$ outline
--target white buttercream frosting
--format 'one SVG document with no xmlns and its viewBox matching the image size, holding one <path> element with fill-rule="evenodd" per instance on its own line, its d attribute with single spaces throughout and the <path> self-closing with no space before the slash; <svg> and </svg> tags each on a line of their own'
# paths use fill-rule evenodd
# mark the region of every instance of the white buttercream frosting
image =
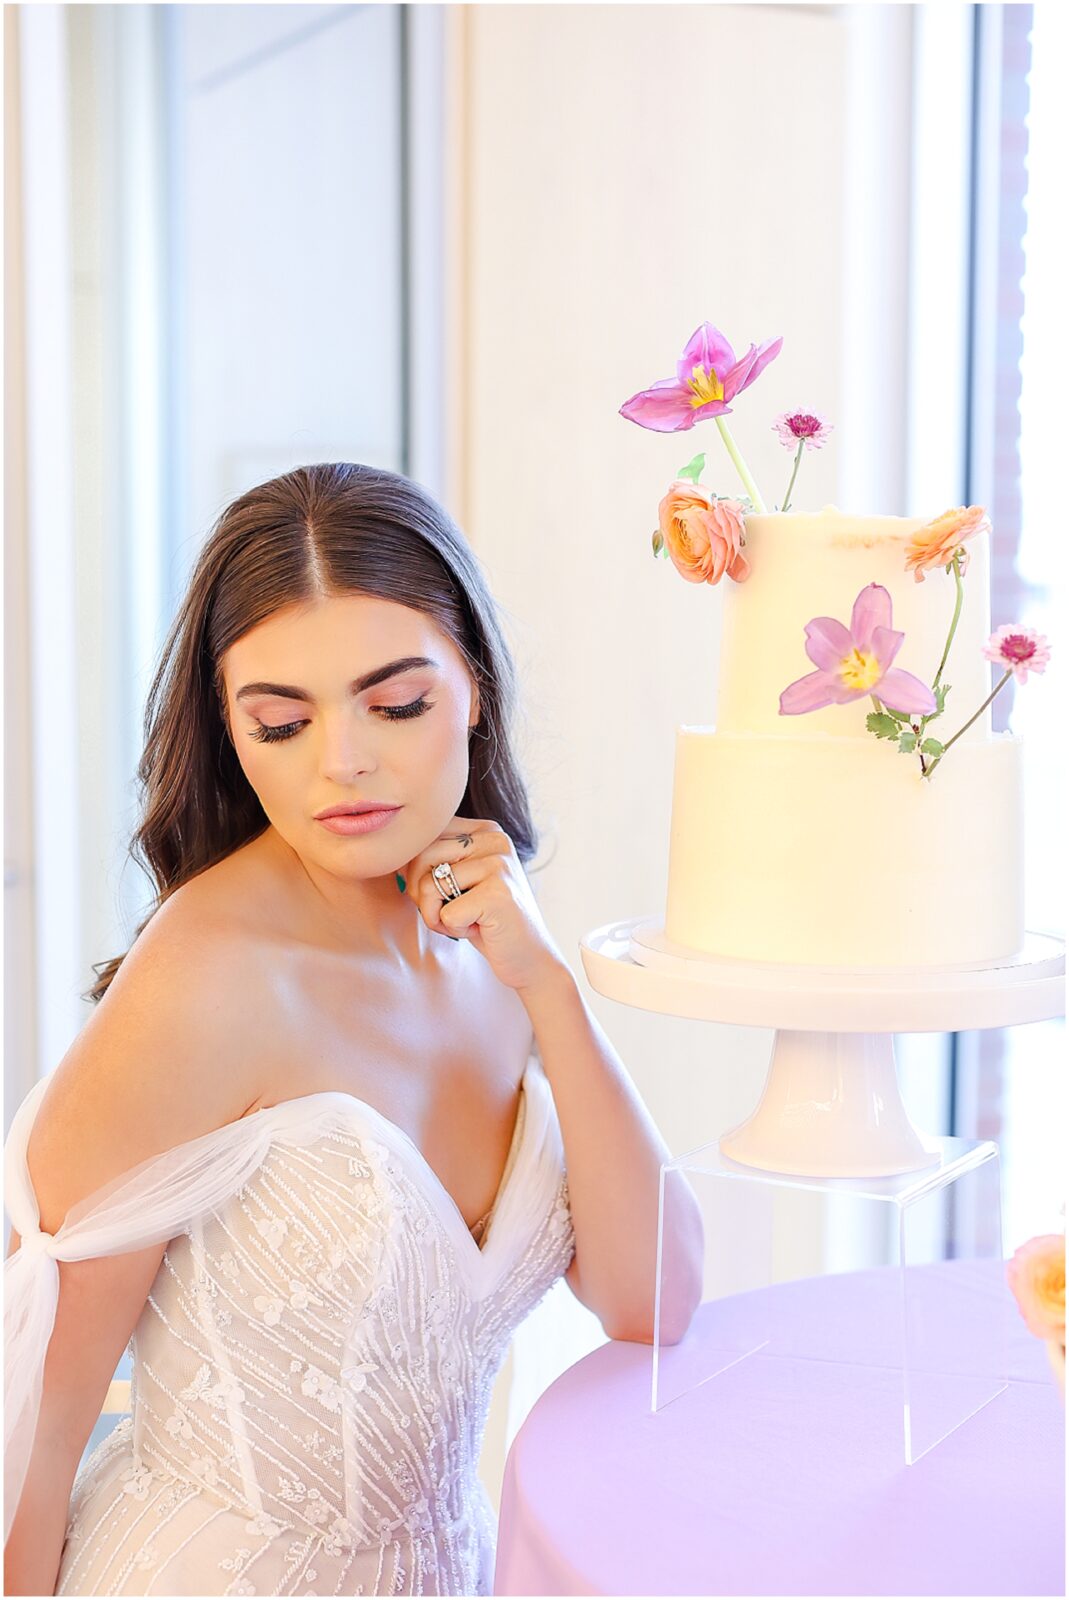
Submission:
<svg viewBox="0 0 1069 1600">
<path fill-rule="evenodd" d="M 805 623 L 829 615 L 849 626 L 853 602 L 866 583 L 881 583 L 892 596 L 893 627 L 906 635 L 893 664 L 931 684 L 943 651 L 955 603 L 954 577 L 938 567 L 919 583 L 904 565 L 910 535 L 929 518 L 856 517 L 827 505 L 818 515 L 776 514 L 746 517 L 746 545 L 753 573 L 743 584 L 725 582 L 716 725 L 677 729 L 665 932 L 671 941 L 711 954 L 766 962 L 855 966 L 953 965 L 1011 956 L 1023 943 L 1021 741 L 1009 734 L 992 734 L 989 710 L 962 737 L 930 780 L 921 777 L 919 761 L 867 732 L 864 719 L 874 709 L 868 696 L 801 715 L 782 716 L 778 696 L 792 681 L 817 669 L 805 653 Z M 980 651 L 990 632 L 988 535 L 971 538 L 961 617 L 942 679 L 951 687 L 946 712 L 928 731 L 945 742 L 989 694 L 992 670 Z"/>
</svg>

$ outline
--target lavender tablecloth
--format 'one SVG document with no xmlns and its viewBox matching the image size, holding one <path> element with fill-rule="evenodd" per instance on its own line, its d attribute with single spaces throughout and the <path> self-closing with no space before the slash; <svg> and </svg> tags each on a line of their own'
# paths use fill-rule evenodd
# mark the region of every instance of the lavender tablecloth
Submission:
<svg viewBox="0 0 1069 1600">
<path fill-rule="evenodd" d="M 762 1296 L 773 1296 L 777 1333 L 773 1350 L 761 1351 L 652 1414 L 650 1410 L 651 1347 L 622 1341 L 605 1344 L 567 1371 L 541 1396 L 512 1444 L 502 1487 L 495 1595 L 1065 1595 L 1064 1410 L 1043 1344 L 1026 1331 L 1005 1285 L 1001 1262 L 967 1264 L 987 1312 L 1006 1316 L 1009 1387 L 909 1467 L 892 1425 L 902 1378 L 872 1345 L 872 1328 L 886 1323 L 889 1351 L 898 1335 L 892 1269 L 810 1278 L 701 1307 L 686 1342 L 712 1338 L 712 1315 L 752 1319 Z M 948 1317 L 964 1316 L 960 1300 L 948 1296 Z"/>
</svg>

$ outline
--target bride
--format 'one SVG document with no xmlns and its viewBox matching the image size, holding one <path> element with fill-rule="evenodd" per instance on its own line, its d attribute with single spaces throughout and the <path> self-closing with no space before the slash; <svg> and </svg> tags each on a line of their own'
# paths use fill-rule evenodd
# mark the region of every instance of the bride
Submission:
<svg viewBox="0 0 1069 1600">
<path fill-rule="evenodd" d="M 6 1594 L 489 1594 L 497 1528 L 477 1467 L 491 1388 L 514 1330 L 561 1275 L 613 1338 L 651 1341 L 659 1166 L 671 1156 L 541 919 L 525 871 L 538 843 L 508 730 L 515 692 L 512 662 L 479 563 L 453 521 L 413 480 L 365 465 L 327 464 L 297 469 L 245 493 L 224 511 L 200 555 L 148 697 L 138 845 L 158 891 L 128 953 L 95 969 L 94 1012 L 60 1063 L 22 1101 L 7 1140 L 6 1202 L 14 1230 L 5 1271 Z M 664 1338 L 681 1338 L 699 1295 L 701 1235 L 696 1203 L 678 1172 L 666 1186 L 666 1236 L 679 1296 L 662 1311 Z M 77 1468 L 126 1344 L 133 1356 L 132 1412 Z"/>
</svg>

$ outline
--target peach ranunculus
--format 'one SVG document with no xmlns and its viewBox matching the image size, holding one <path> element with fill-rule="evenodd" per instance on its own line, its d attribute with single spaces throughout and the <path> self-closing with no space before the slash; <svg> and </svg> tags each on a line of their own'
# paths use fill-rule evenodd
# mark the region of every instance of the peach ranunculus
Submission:
<svg viewBox="0 0 1069 1600">
<path fill-rule="evenodd" d="M 744 513 L 740 502 L 730 499 L 714 500 L 704 486 L 685 479 L 676 479 L 659 504 L 659 525 L 669 557 L 680 574 L 690 582 L 718 583 L 725 573 L 738 583 L 750 576 L 750 564 L 742 549 L 745 539 Z"/>
<path fill-rule="evenodd" d="M 983 507 L 976 505 L 950 509 L 915 531 L 910 538 L 906 559 L 906 571 L 913 570 L 915 581 L 922 581 L 926 570 L 947 566 L 955 553 L 970 538 L 981 532 L 991 532 L 991 524 Z"/>
<path fill-rule="evenodd" d="M 1018 1248 L 1006 1268 L 1007 1278 L 1025 1323 L 1033 1334 L 1046 1340 L 1053 1340 L 1065 1346 L 1065 1304 L 1066 1250 L 1065 1237 L 1059 1233 L 1033 1237 Z"/>
</svg>

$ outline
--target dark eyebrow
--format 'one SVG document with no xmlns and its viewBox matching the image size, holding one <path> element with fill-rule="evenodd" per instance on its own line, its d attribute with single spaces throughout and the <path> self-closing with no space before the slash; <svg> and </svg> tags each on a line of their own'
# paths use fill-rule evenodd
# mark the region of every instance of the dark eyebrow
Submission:
<svg viewBox="0 0 1069 1600">
<path fill-rule="evenodd" d="M 426 656 L 411 656 L 401 658 L 374 669 L 353 680 L 349 686 L 350 692 L 358 694 L 400 673 L 420 667 L 439 667 L 440 663 Z M 311 702 L 314 698 L 305 690 L 296 686 L 264 682 L 254 682 L 243 686 L 235 695 L 237 701 L 259 695 L 270 695 L 307 702 Z"/>
</svg>

